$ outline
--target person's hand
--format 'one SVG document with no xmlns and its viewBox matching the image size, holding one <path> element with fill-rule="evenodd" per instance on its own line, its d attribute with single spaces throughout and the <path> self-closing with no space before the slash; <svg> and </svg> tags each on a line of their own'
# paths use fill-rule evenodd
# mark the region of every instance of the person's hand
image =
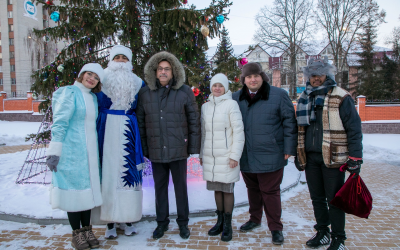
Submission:
<svg viewBox="0 0 400 250">
<path fill-rule="evenodd" d="M 59 162 L 60 157 L 55 155 L 49 155 L 51 156 L 47 156 L 46 161 L 46 163 L 50 170 L 54 172 L 57 172 L 57 166 Z"/>
<path fill-rule="evenodd" d="M 361 160 L 359 159 L 355 160 L 350 158 L 349 159 L 346 163 L 347 163 L 347 171 L 349 171 L 351 175 L 356 174 L 352 177 L 354 178 L 358 177 L 360 172 L 361 165 L 363 162 L 361 158 Z"/>
<path fill-rule="evenodd" d="M 229 164 L 230 168 L 234 168 L 238 166 L 238 162 L 234 160 L 230 159 L 230 160 Z"/>
<path fill-rule="evenodd" d="M 287 159 L 292 155 L 286 154 L 284 156 L 285 160 L 289 160 Z"/>
<path fill-rule="evenodd" d="M 203 166 L 203 163 L 202 158 L 199 158 L 200 162 L 200 165 Z"/>
</svg>

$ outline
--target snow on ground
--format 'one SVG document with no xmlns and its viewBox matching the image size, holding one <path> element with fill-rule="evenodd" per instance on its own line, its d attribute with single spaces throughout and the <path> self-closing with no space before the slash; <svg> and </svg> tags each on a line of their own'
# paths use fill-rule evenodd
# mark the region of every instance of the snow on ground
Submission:
<svg viewBox="0 0 400 250">
<path fill-rule="evenodd" d="M 49 193 L 48 186 L 35 184 L 15 184 L 15 181 L 26 157 L 28 151 L 24 151 L 10 154 L 4 154 L 0 155 L 0 191 L 2 194 L 0 197 L 0 212 L 12 214 L 20 214 L 40 218 L 67 218 L 66 212 L 57 209 L 53 210 L 49 204 Z M 213 192 L 206 190 L 206 182 L 200 177 L 192 176 L 188 175 L 188 187 L 189 207 L 191 212 L 211 209 L 215 209 L 215 204 Z M 152 176 L 145 176 L 143 182 L 143 215 L 155 215 L 155 200 L 154 185 Z M 284 177 L 281 187 L 287 187 L 296 181 L 299 173 L 292 162 L 285 168 Z M 247 189 L 242 178 L 235 186 L 235 200 L 236 204 L 247 202 Z M 174 187 L 172 183 L 172 178 L 170 177 L 169 193 L 170 213 L 176 213 L 176 205 L 174 191 Z M 47 174 L 51 175 L 49 171 Z"/>
<path fill-rule="evenodd" d="M 28 134 L 37 133 L 40 126 L 41 122 L 33 122 L 11 121 L 1 121 L 0 119 L 0 145 L 5 144 L 8 146 L 21 145 L 28 144 L 28 145 L 32 143 L 32 141 L 25 142 L 25 138 Z"/>
<path fill-rule="evenodd" d="M 366 160 L 376 161 L 380 161 L 388 163 L 396 166 L 400 166 L 400 134 L 363 134 L 363 158 Z"/>
<path fill-rule="evenodd" d="M 120 235 L 118 238 L 118 244 L 114 249 L 132 249 L 133 243 L 136 250 L 137 249 L 154 250 L 159 248 L 155 246 L 147 246 L 148 241 L 157 225 L 155 221 L 144 221 L 142 222 L 135 223 L 135 226 L 138 231 L 137 235 L 130 237 Z M 54 225 L 42 226 L 32 223 L 18 223 L 6 221 L 0 221 L 0 231 L 5 230 L 11 231 L 12 230 L 28 229 L 31 231 L 38 232 L 41 236 L 52 237 L 55 239 L 65 234 L 71 234 L 71 227 L 68 225 Z M 296 224 L 299 230 L 305 228 L 304 225 L 310 227 L 314 222 L 301 218 L 296 211 L 283 208 L 282 218 L 284 219 L 285 223 L 292 224 Z M 22 239 L 20 240 L 14 240 L 7 243 L 7 249 L 20 249 L 23 247 L 47 247 L 51 246 L 51 242 Z M 308 186 L 304 185 L 299 185 L 287 192 L 282 194 L 282 201 L 285 201 L 303 191 Z M 196 218 L 190 218 L 189 226 L 197 222 L 211 219 L 215 219 L 215 217 L 198 217 Z M 180 238 L 179 234 L 170 234 L 168 239 L 172 240 L 178 243 L 187 241 Z M 234 209 L 233 214 L 235 216 L 248 211 L 248 206 Z M 266 222 L 263 222 L 260 230 L 268 231 L 269 230 Z M 177 227 L 176 223 L 172 220 L 169 228 Z M 98 235 L 100 240 L 104 240 L 104 235 Z M 231 241 L 230 246 L 239 246 L 232 242 Z M 69 242 L 66 242 L 65 247 L 69 247 Z M 235 221 L 233 226 L 239 226 L 237 224 Z M 105 226 L 94 226 L 96 228 L 103 227 Z M 206 231 L 202 233 L 206 234 Z"/>
</svg>

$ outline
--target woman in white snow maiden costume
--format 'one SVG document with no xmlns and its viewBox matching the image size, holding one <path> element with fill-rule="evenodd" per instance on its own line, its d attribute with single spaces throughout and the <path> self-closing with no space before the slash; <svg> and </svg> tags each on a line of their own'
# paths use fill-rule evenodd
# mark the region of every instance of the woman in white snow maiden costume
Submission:
<svg viewBox="0 0 400 250">
<path fill-rule="evenodd" d="M 229 88 L 229 83 L 227 78 L 224 74 L 220 73 L 212 77 L 210 84 L 211 93 L 209 97 L 209 102 L 202 105 L 201 112 L 201 128 L 202 134 L 200 157 L 200 161 L 203 168 L 203 179 L 207 181 L 207 189 L 214 192 L 217 209 L 216 213 L 218 217 L 216 225 L 207 232 L 211 236 L 218 236 L 222 231 L 221 238 L 222 241 L 230 241 L 232 238 L 232 228 L 231 223 L 234 204 L 234 183 L 239 181 L 240 168 L 238 163 L 241 157 L 244 145 L 244 127 L 240 110 L 236 101 L 232 100 L 232 94 Z"/>
<path fill-rule="evenodd" d="M 100 218 L 102 220 L 108 222 L 105 234 L 105 238 L 117 238 L 115 223 L 117 222 L 125 228 L 125 235 L 129 236 L 136 234 L 136 230 L 131 222 L 139 221 L 142 216 L 142 201 L 143 197 L 142 186 L 142 170 L 144 162 L 140 137 L 135 111 L 137 104 L 137 94 L 144 84 L 142 80 L 132 72 L 132 51 L 127 47 L 120 45 L 115 45 L 110 52 L 110 61 L 105 71 L 105 80 L 102 86 L 102 92 L 96 94 L 98 98 L 99 106 L 99 115 L 97 123 L 100 157 L 102 169 L 102 191 L 103 203 L 101 207 Z"/>
<path fill-rule="evenodd" d="M 100 185 L 98 142 L 96 132 L 96 120 L 98 113 L 97 96 L 92 92 L 100 92 L 104 75 L 104 71 L 98 63 L 90 63 L 83 66 L 74 85 L 62 87 L 53 93 L 52 103 L 53 117 L 53 124 L 51 130 L 52 138 L 47 153 L 47 164 L 52 172 L 52 184 L 50 188 L 50 201 L 52 208 L 67 211 L 69 221 L 72 228 L 72 246 L 76 249 L 80 250 L 99 247 L 99 242 L 92 231 L 92 226 L 90 225 L 91 209 L 102 204 Z"/>
</svg>

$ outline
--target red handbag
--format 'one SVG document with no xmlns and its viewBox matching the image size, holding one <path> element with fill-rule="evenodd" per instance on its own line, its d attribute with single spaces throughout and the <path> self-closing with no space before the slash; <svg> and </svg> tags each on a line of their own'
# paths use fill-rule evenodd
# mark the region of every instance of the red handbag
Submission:
<svg viewBox="0 0 400 250">
<path fill-rule="evenodd" d="M 340 190 L 336 194 L 330 203 L 335 206 L 347 213 L 352 214 L 361 218 L 368 218 L 369 215 L 372 209 L 372 203 L 373 199 L 368 189 L 360 176 L 353 178 L 354 175 L 350 175 Z M 347 163 L 339 169 L 344 172 L 347 167 Z"/>
</svg>

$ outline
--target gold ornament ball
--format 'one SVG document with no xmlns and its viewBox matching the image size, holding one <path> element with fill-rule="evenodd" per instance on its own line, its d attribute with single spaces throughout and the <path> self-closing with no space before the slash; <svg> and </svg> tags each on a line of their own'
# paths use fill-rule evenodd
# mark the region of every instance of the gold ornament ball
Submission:
<svg viewBox="0 0 400 250">
<path fill-rule="evenodd" d="M 201 32 L 203 35 L 203 36 L 207 37 L 209 34 L 209 28 L 207 26 L 203 25 L 201 28 Z"/>
</svg>

